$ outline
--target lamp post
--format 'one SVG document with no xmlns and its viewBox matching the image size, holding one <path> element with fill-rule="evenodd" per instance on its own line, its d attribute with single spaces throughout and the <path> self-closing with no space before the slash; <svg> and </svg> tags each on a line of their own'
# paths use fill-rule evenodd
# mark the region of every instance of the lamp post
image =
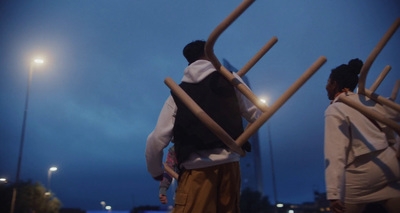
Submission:
<svg viewBox="0 0 400 213">
<path fill-rule="evenodd" d="M 31 84 L 34 65 L 38 64 L 42 64 L 45 62 L 41 59 L 34 59 L 30 64 L 28 81 L 27 94 L 26 92 L 25 107 L 23 120 L 22 129 L 20 143 L 18 160 L 16 177 L 15 184 L 14 188 L 13 189 L 12 201 L 10 211 L 10 213 L 14 213 L 16 194 L 17 196 L 17 191 L 16 187 L 18 187 L 20 174 L 22 157 L 24 141 L 25 135 L 26 121 L 28 109 L 29 96 L 30 90 L 30 86 Z"/>
<path fill-rule="evenodd" d="M 267 124 L 269 139 L 270 152 L 271 170 L 272 179 L 273 185 L 274 201 L 275 207 L 275 211 L 277 211 L 276 206 L 277 208 L 277 192 L 276 185 L 275 172 L 273 158 L 272 141 L 271 133 L 270 128 L 270 122 L 267 123 Z"/>
<path fill-rule="evenodd" d="M 268 139 L 270 151 L 270 155 L 271 169 L 272 181 L 273 187 L 274 201 L 274 205 L 275 213 L 277 210 L 276 208 L 278 204 L 277 201 L 277 193 L 276 184 L 275 173 L 273 157 L 272 142 L 271 132 L 270 127 L 270 122 L 267 122 Z M 265 99 L 261 99 L 259 100 L 268 106 L 267 102 Z"/>
<path fill-rule="evenodd" d="M 105 210 L 106 202 L 105 201 L 101 201 L 100 203 L 102 206 L 102 210 Z"/>
<path fill-rule="evenodd" d="M 48 189 L 49 194 L 51 192 L 50 187 L 51 176 L 52 172 L 57 171 L 57 167 L 51 167 L 50 169 L 49 167 L 48 174 L 48 184 L 47 182 L 48 185 L 47 187 Z"/>
</svg>

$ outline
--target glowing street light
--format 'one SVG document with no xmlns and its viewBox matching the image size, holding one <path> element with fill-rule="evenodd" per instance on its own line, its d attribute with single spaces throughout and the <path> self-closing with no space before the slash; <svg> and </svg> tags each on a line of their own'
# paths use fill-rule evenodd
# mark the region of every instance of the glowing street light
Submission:
<svg viewBox="0 0 400 213">
<path fill-rule="evenodd" d="M 0 182 L 3 183 L 7 183 L 7 179 L 5 178 L 0 178 Z"/>
<path fill-rule="evenodd" d="M 106 205 L 106 202 L 105 201 L 101 201 L 100 203 L 102 206 L 103 211 L 104 210 Z"/>
<path fill-rule="evenodd" d="M 263 98 L 261 98 L 260 101 L 268 106 L 267 100 Z"/>
<path fill-rule="evenodd" d="M 49 167 L 48 174 L 48 192 L 52 191 L 50 189 L 50 187 L 51 173 L 55 171 L 57 171 L 57 167 L 51 167 L 50 169 Z"/>
<path fill-rule="evenodd" d="M 38 59 L 40 58 L 36 59 L 35 58 L 34 63 L 39 64 L 43 64 L 44 62 L 44 60 L 42 59 Z"/>
<path fill-rule="evenodd" d="M 26 121 L 28 109 L 29 95 L 30 91 L 30 87 L 32 79 L 33 72 L 34 70 L 34 66 L 38 64 L 43 64 L 45 60 L 37 58 L 32 61 L 30 65 L 29 72 L 28 84 L 25 102 L 25 107 L 23 120 L 21 136 L 18 160 L 16 177 L 15 184 L 13 191 L 12 203 L 11 204 L 10 213 L 14 213 L 15 201 L 17 192 L 16 187 L 18 186 L 20 175 L 22 157 L 24 141 L 25 135 Z"/>
</svg>

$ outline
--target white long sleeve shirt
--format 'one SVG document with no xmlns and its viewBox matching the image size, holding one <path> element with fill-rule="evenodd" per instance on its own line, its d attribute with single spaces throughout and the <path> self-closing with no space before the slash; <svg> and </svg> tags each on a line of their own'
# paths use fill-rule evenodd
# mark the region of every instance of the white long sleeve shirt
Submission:
<svg viewBox="0 0 400 213">
<path fill-rule="evenodd" d="M 148 137 L 146 147 L 145 154 L 148 172 L 155 178 L 163 173 L 162 163 L 163 153 L 163 149 L 169 145 L 173 135 L 173 130 L 177 108 L 172 96 L 169 96 L 166 101 L 161 111 L 155 128 Z M 217 149 L 201 151 L 192 154 L 188 160 L 181 165 L 187 169 L 202 168 L 221 164 L 231 162 L 239 161 L 240 156 L 228 149 L 218 148 Z M 198 60 L 189 65 L 184 71 L 182 82 L 193 83 L 199 82 L 216 70 L 212 64 L 212 63 L 206 60 Z M 260 110 L 255 106 L 239 91 L 235 89 L 237 97 L 239 103 L 239 107 L 243 117 L 250 123 L 255 121 L 261 114 Z M 245 85 L 242 79 L 235 73 L 233 73 L 237 79 L 241 81 Z"/>
<path fill-rule="evenodd" d="M 394 132 L 380 122 L 379 125 L 384 131 L 380 131 L 378 127 L 364 115 L 343 103 L 337 101 L 337 97 L 330 106 L 325 110 L 325 144 L 324 148 L 326 168 L 325 169 L 325 175 L 327 195 L 327 200 L 334 200 L 339 199 L 343 201 L 345 196 L 345 184 L 346 180 L 345 173 L 347 166 L 357 159 L 357 157 L 387 148 L 390 142 L 389 140 L 394 137 Z M 362 95 L 350 92 L 340 95 L 346 95 L 353 101 L 360 103 L 380 113 L 391 119 L 399 119 L 400 115 L 394 111 L 390 110 Z"/>
</svg>

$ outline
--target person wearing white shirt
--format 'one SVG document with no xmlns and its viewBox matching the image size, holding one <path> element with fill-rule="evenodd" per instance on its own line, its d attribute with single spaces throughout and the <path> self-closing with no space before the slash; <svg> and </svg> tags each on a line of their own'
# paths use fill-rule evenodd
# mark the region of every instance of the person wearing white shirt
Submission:
<svg viewBox="0 0 400 213">
<path fill-rule="evenodd" d="M 152 133 L 148 136 L 145 153 L 148 171 L 154 179 L 159 180 L 163 173 L 162 163 L 163 151 L 169 144 L 174 136 L 174 145 L 180 171 L 176 194 L 174 212 L 239 212 L 240 184 L 240 178 L 239 155 L 232 151 L 198 120 L 173 93 L 166 101 L 162 109 L 156 126 Z M 250 123 L 254 122 L 261 114 L 260 110 L 255 107 L 250 101 L 224 78 L 215 68 L 205 55 L 204 51 L 205 41 L 197 40 L 185 46 L 183 53 L 190 65 L 185 69 L 180 86 L 192 99 L 235 140 L 243 131 L 242 116 Z M 245 84 L 239 76 L 233 73 L 238 80 Z M 243 149 L 248 148 L 243 145 Z"/>
<path fill-rule="evenodd" d="M 352 93 L 358 83 L 358 75 L 363 65 L 362 61 L 358 59 L 353 59 L 347 64 L 341 65 L 332 70 L 326 88 L 328 93 L 328 97 L 331 102 L 325 112 L 325 143 L 324 148 L 326 169 L 325 167 L 325 174 L 327 197 L 331 204 L 331 211 L 335 213 L 361 213 L 369 203 L 378 203 L 383 205 L 389 213 L 396 213 L 400 212 L 400 166 L 394 146 L 396 142 L 395 133 L 385 125 L 369 118 L 338 100 L 338 95 L 344 95 L 352 100 L 383 114 L 390 119 L 399 120 L 400 114 L 381 105 L 363 95 Z"/>
</svg>

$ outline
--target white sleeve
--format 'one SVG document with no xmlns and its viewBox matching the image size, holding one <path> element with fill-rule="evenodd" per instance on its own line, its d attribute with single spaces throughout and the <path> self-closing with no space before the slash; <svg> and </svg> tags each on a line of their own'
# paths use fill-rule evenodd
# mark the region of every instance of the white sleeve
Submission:
<svg viewBox="0 0 400 213">
<path fill-rule="evenodd" d="M 252 102 L 235 87 L 235 90 L 237 98 L 239 103 L 239 107 L 243 117 L 250 123 L 253 123 L 262 113 Z M 233 74 L 241 83 L 247 87 L 247 86 L 241 78 L 234 72 L 233 73 Z"/>
<path fill-rule="evenodd" d="M 169 96 L 164 105 L 161 111 L 155 128 L 152 133 L 148 136 L 146 146 L 145 154 L 148 172 L 153 176 L 151 177 L 156 177 L 163 174 L 162 160 L 163 158 L 163 148 L 167 147 L 172 138 L 173 134 L 173 127 L 175 119 L 176 109 L 176 105 L 172 97 L 173 96 Z"/>
<path fill-rule="evenodd" d="M 334 114 L 325 113 L 325 143 L 324 147 L 325 161 L 325 175 L 327 198 L 329 200 L 334 200 L 339 199 L 343 201 L 344 192 L 345 172 L 345 168 L 347 160 L 347 152 L 349 144 L 349 128 L 348 123 L 346 119 Z"/>
</svg>

